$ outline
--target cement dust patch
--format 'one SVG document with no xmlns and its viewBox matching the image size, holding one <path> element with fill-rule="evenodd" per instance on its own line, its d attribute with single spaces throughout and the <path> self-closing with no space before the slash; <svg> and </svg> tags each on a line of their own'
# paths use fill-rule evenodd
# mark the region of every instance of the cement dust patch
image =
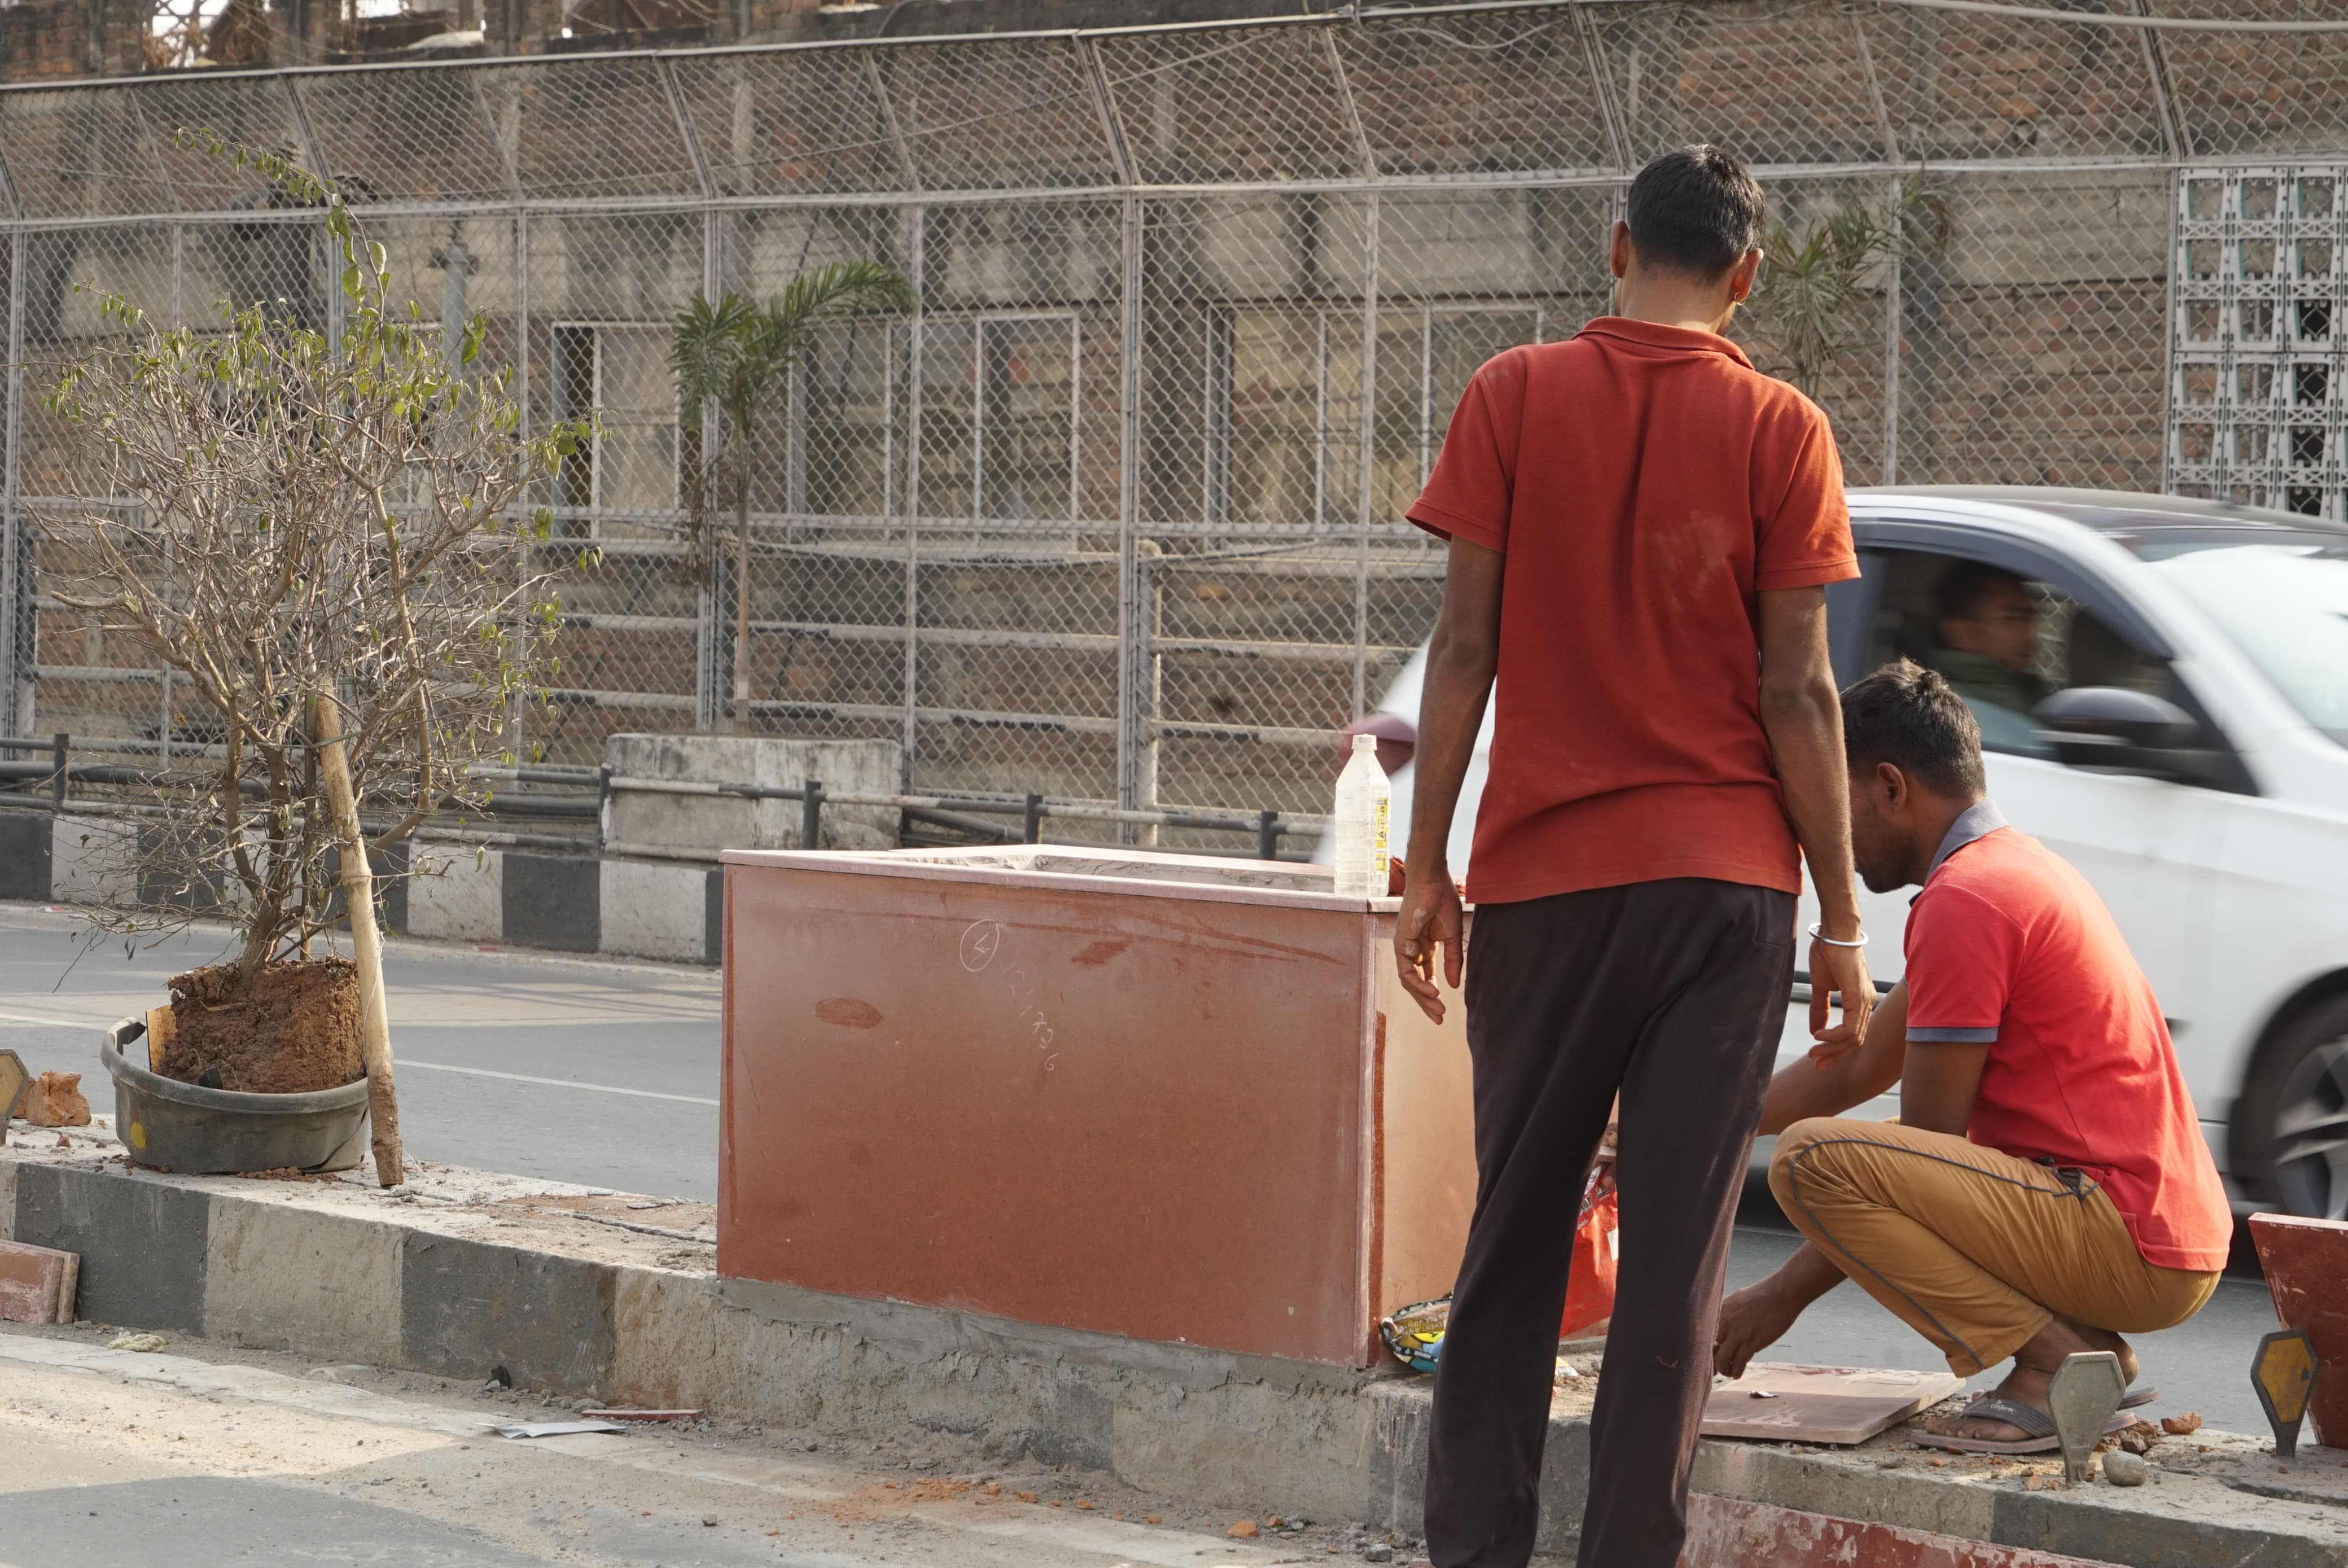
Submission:
<svg viewBox="0 0 2348 1568">
<path fill-rule="evenodd" d="M 470 1439 L 481 1437 L 488 1423 L 483 1418 L 386 1396 L 337 1383 L 307 1379 L 250 1366 L 210 1362 L 168 1352 L 135 1353 L 67 1340 L 0 1334 L 0 1363 L 76 1370 L 211 1398 L 271 1405 L 324 1417 L 361 1421 L 447 1438 Z"/>
<path fill-rule="evenodd" d="M 668 1450 L 618 1439 L 581 1437 L 541 1439 L 533 1447 L 611 1462 L 671 1478 L 756 1489 L 794 1501 L 840 1525 L 904 1521 L 963 1534 L 1093 1553 L 1141 1568 L 1197 1568 L 1202 1552 L 1217 1562 L 1253 1568 L 1305 1561 L 1299 1547 L 1233 1546 L 1224 1532 L 1196 1533 L 1122 1522 L 1092 1512 L 1025 1501 L 1007 1485 L 990 1497 L 982 1487 L 929 1481 L 867 1484 L 843 1495 L 811 1487 L 808 1470 L 750 1457 Z"/>
</svg>

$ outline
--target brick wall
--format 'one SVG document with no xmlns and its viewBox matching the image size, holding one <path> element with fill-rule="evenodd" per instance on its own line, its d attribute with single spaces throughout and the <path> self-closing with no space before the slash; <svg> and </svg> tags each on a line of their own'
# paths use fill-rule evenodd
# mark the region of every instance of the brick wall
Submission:
<svg viewBox="0 0 2348 1568">
<path fill-rule="evenodd" d="M 144 68 L 140 44 L 147 11 L 138 0 L 99 0 L 99 36 L 93 49 L 91 0 L 26 0 L 0 10 L 0 78 L 12 81 L 67 78 L 130 73 Z"/>
</svg>

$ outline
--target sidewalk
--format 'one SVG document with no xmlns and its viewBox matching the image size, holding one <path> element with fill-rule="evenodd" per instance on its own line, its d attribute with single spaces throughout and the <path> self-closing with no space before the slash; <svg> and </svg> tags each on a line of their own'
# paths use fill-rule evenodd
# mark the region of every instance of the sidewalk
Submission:
<svg viewBox="0 0 2348 1568">
<path fill-rule="evenodd" d="M 116 1563 L 345 1561 L 485 1568 L 579 1563 L 705 1568 L 779 1562 L 788 1568 L 897 1568 L 914 1560 L 935 1568 L 1196 1568 L 1205 1557 L 1241 1568 L 1359 1558 L 1368 1536 L 1323 1525 L 1232 1539 L 1233 1514 L 1175 1506 L 1032 1460 L 973 1465 L 954 1443 L 813 1441 L 748 1421 L 716 1419 L 603 1434 L 505 1440 L 487 1425 L 573 1418 L 550 1398 L 482 1394 L 477 1384 L 232 1347 L 178 1336 L 154 1355 L 109 1350 L 93 1323 L 77 1329 L 0 1326 L 0 1532 L 8 1562 L 28 1568 L 113 1568 Z M 160 1540 L 213 1541 L 201 1559 L 157 1550 Z"/>
<path fill-rule="evenodd" d="M 1256 1518 L 1301 1516 L 1413 1536 L 1422 1498 L 1428 1384 L 1398 1372 L 1359 1373 L 719 1279 L 702 1207 L 633 1208 L 624 1193 L 432 1166 L 389 1195 L 359 1180 L 274 1181 L 167 1176 L 127 1169 L 103 1126 L 56 1137 L 18 1131 L 0 1161 L 0 1227 L 17 1239 L 83 1253 L 81 1314 L 96 1320 L 477 1382 L 500 1364 L 528 1390 L 648 1406 L 686 1405 L 823 1443 L 920 1439 L 957 1471 L 1031 1460 L 1135 1494 Z M 2205 1432 L 2156 1449 L 2157 1481 L 2142 1489 L 2043 1490 L 2054 1465 L 1931 1459 L 1892 1437 L 1848 1451 L 1708 1441 L 1696 1461 L 1697 1523 L 1713 1568 L 1780 1568 L 1834 1560 L 2017 1568 L 2047 1553 L 2146 1568 L 2333 1568 L 2348 1560 L 2348 1457 L 2309 1449 L 2283 1474 L 2250 1439 Z M 1576 1388 L 1556 1403 L 1544 1488 L 1543 1550 L 1570 1551 L 1581 1508 L 1589 1396 Z"/>
</svg>

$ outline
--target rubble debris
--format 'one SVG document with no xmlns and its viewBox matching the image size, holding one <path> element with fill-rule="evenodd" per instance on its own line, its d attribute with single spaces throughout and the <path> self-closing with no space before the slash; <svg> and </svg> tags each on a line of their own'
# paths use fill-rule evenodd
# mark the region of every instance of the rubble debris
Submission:
<svg viewBox="0 0 2348 1568">
<path fill-rule="evenodd" d="M 2150 1422 L 2139 1419 L 2116 1435 L 2114 1440 L 2119 1449 L 2133 1456 L 2141 1456 L 2150 1451 L 2153 1446 L 2165 1435 L 2159 1427 Z"/>
<path fill-rule="evenodd" d="M 2197 1412 L 2188 1412 L 2178 1415 L 2161 1418 L 2159 1425 L 2164 1432 L 2172 1436 L 2188 1436 L 2199 1430 L 2203 1423 L 2203 1418 Z"/>
<path fill-rule="evenodd" d="M 1229 1537 L 1236 1539 L 1254 1539 L 1262 1532 L 1253 1520 L 1242 1520 L 1231 1525 L 1226 1532 Z"/>
<path fill-rule="evenodd" d="M 163 1349 L 167 1342 L 163 1336 L 151 1333 L 132 1332 L 120 1335 L 108 1343 L 108 1349 L 144 1353 L 157 1352 Z"/>
<path fill-rule="evenodd" d="M 79 1090 L 80 1073 L 45 1072 L 26 1087 L 15 1114 L 34 1126 L 52 1128 L 89 1125 L 92 1118 L 88 1102 Z"/>
<path fill-rule="evenodd" d="M 2133 1487 L 2144 1485 L 2148 1476 L 2148 1467 L 2144 1459 L 2135 1453 L 2120 1450 L 2106 1455 L 2101 1462 L 2105 1478 L 2111 1485 L 2118 1487 Z"/>
</svg>

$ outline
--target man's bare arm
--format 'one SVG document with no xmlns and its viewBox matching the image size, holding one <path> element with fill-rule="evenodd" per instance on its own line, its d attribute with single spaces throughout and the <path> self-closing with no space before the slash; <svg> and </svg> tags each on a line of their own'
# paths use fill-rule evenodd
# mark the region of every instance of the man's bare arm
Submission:
<svg viewBox="0 0 2348 1568">
<path fill-rule="evenodd" d="M 1901 1124 L 1924 1130 L 1962 1136 L 1967 1128 L 1989 1049 L 1989 1043 L 1918 1042 L 1908 1048 L 1901 1076 Z"/>
<path fill-rule="evenodd" d="M 1820 903 L 1823 936 L 1849 942 L 1860 932 L 1850 839 L 1849 789 L 1838 703 L 1829 655 L 1824 589 L 1808 587 L 1760 592 L 1760 716 L 1773 749 L 1776 770 Z M 1862 949 L 1814 940 L 1807 958 L 1812 987 L 1811 1023 L 1820 1058 L 1828 1061 L 1860 1045 L 1876 998 Z M 1828 1028 L 1829 995 L 1841 1002 L 1842 1022 Z"/>
<path fill-rule="evenodd" d="M 1905 1032 L 1908 1011 L 1908 995 L 1903 982 L 1880 1002 L 1870 1017 L 1863 1045 L 1848 1054 L 1827 1062 L 1798 1061 L 1778 1071 L 1766 1090 L 1757 1133 L 1774 1137 L 1794 1122 L 1814 1117 L 1837 1116 L 1879 1096 L 1900 1082 L 1906 1055 Z"/>
<path fill-rule="evenodd" d="M 1444 979 L 1455 991 L 1461 982 L 1461 903 L 1447 861 L 1447 845 L 1455 810 L 1498 668 L 1503 554 L 1456 538 L 1449 544 L 1444 598 L 1428 649 L 1415 757 L 1414 806 L 1395 948 L 1400 981 L 1429 1017 L 1440 1023 L 1445 1008 L 1435 977 L 1436 949 L 1442 947 Z"/>
</svg>

